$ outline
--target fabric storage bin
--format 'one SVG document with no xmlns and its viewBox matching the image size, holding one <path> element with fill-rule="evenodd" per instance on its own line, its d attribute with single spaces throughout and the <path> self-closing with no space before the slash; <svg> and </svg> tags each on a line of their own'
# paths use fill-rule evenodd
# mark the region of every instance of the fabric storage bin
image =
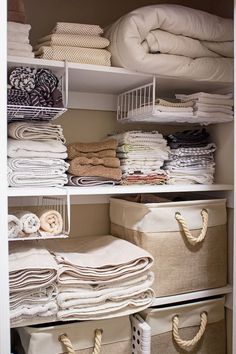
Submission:
<svg viewBox="0 0 236 354">
<path fill-rule="evenodd" d="M 227 230 L 226 199 L 190 201 L 155 203 L 150 203 L 142 204 L 114 198 L 110 198 L 110 207 L 111 234 L 118 237 L 125 239 L 145 249 L 153 255 L 154 259 L 154 265 L 152 269 L 155 275 L 155 280 L 153 286 L 156 296 L 165 296 L 200 290 L 225 286 L 227 283 Z"/>
<path fill-rule="evenodd" d="M 131 326 L 129 316 L 117 318 L 97 321 L 90 321 L 62 324 L 58 325 L 40 326 L 35 326 L 18 328 L 18 332 L 20 336 L 22 344 L 26 354 L 63 354 L 74 353 L 85 354 L 98 353 L 107 354 L 131 354 Z"/>
<path fill-rule="evenodd" d="M 157 308 L 150 308 L 142 312 L 141 315 L 151 328 L 151 354 L 183 354 L 187 353 L 196 354 L 226 354 L 226 326 L 225 321 L 224 298 L 220 298 L 199 302 L 189 303 L 176 306 Z"/>
</svg>

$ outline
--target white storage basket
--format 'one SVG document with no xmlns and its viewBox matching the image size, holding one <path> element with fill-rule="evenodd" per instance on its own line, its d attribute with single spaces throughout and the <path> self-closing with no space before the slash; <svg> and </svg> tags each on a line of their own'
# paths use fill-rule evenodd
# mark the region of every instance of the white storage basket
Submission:
<svg viewBox="0 0 236 354">
<path fill-rule="evenodd" d="M 226 202 L 224 199 L 175 202 L 141 204 L 119 199 L 111 198 L 110 205 L 111 234 L 118 237 L 125 239 L 145 249 L 153 255 L 154 259 L 154 264 L 153 269 L 155 276 L 153 288 L 157 297 L 166 296 L 188 292 L 225 286 L 227 283 L 227 231 Z"/>
<path fill-rule="evenodd" d="M 209 300 L 205 301 L 185 304 L 176 306 L 157 308 L 151 308 L 142 312 L 141 315 L 150 326 L 152 335 L 151 342 L 151 354 L 184 354 L 188 353 L 195 354 L 226 354 L 226 336 L 225 321 L 224 298 L 219 299 Z"/>
</svg>

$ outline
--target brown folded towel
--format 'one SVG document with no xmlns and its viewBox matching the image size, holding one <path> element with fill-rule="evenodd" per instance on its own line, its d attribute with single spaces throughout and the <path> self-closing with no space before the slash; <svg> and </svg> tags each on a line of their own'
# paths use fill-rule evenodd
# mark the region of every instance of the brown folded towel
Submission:
<svg viewBox="0 0 236 354">
<path fill-rule="evenodd" d="M 77 157 L 81 157 L 92 158 L 94 157 L 99 158 L 110 157 L 112 158 L 116 157 L 116 150 L 110 149 L 106 149 L 108 150 L 104 150 L 96 152 L 79 152 L 77 153 Z"/>
<path fill-rule="evenodd" d="M 25 24 L 26 22 L 26 17 L 24 13 L 13 11 L 8 11 L 7 17 L 8 21 L 20 23 Z"/>
<path fill-rule="evenodd" d="M 13 11 L 25 14 L 25 11 L 24 0 L 8 0 L 7 5 L 8 7 L 8 11 Z"/>
<path fill-rule="evenodd" d="M 95 166 L 102 165 L 106 167 L 110 167 L 115 168 L 120 167 L 120 160 L 117 158 L 109 157 L 99 158 L 95 157 L 91 158 L 83 157 L 76 157 L 76 158 L 70 161 L 70 167 L 74 169 L 79 165 L 83 166 L 84 165 L 91 165 Z"/>
<path fill-rule="evenodd" d="M 76 167 L 72 166 L 71 165 L 68 172 L 72 174 L 73 175 L 83 177 L 87 176 L 88 177 L 103 177 L 117 181 L 121 180 L 122 173 L 120 168 L 113 168 L 105 167 L 101 165 L 97 166 L 88 165 L 84 166 L 78 165 Z"/>
<path fill-rule="evenodd" d="M 77 157 L 79 153 L 84 152 L 82 153 L 93 152 L 97 152 L 110 149 L 116 150 L 118 144 L 117 140 L 113 139 L 110 139 L 99 142 L 83 143 L 74 143 L 68 144 L 67 148 L 68 152 L 68 159 L 72 160 L 73 158 Z"/>
</svg>

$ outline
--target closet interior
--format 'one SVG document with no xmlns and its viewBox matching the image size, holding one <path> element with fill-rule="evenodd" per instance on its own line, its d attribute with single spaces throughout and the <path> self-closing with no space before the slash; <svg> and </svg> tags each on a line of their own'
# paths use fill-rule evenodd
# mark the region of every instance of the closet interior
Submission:
<svg viewBox="0 0 236 354">
<path fill-rule="evenodd" d="M 226 317 L 227 354 L 236 353 L 236 342 L 234 333 L 236 326 L 234 291 L 235 281 L 234 266 L 235 262 L 234 223 L 234 121 L 217 120 L 205 126 L 187 119 L 176 123 L 175 119 L 167 123 L 165 117 L 161 117 L 155 123 L 155 118 L 148 121 L 137 119 L 125 119 L 131 110 L 137 107 L 130 101 L 141 100 L 142 93 L 137 93 L 139 88 L 147 85 L 150 106 L 154 105 L 155 96 L 160 97 L 173 98 L 176 93 L 189 94 L 200 92 L 227 94 L 233 91 L 233 83 L 186 79 L 140 72 L 113 66 L 102 66 L 35 58 L 9 56 L 6 64 L 8 72 L 17 67 L 26 67 L 50 69 L 60 80 L 65 108 L 58 108 L 47 113 L 59 116 L 52 122 L 61 125 L 67 144 L 78 142 L 87 143 L 100 141 L 120 131 L 157 131 L 165 136 L 184 130 L 206 128 L 211 140 L 217 147 L 214 153 L 215 169 L 215 180 L 213 184 L 160 184 L 126 185 L 83 187 L 66 186 L 60 187 L 7 187 L 7 177 L 3 177 L 1 189 L 2 196 L 0 221 L 3 244 L 0 249 L 3 276 L 1 288 L 0 315 L 0 353 L 5 354 L 11 353 L 10 344 L 9 300 L 7 272 L 9 246 L 30 242 L 19 238 L 16 242 L 8 239 L 6 230 L 7 208 L 12 211 L 17 210 L 37 210 L 43 205 L 60 212 L 66 222 L 58 237 L 72 239 L 96 236 L 110 235 L 112 223 L 118 223 L 118 217 L 111 217 L 118 198 L 128 199 L 134 195 L 150 195 L 171 200 L 226 200 L 227 214 L 227 282 L 222 286 L 212 286 L 208 289 L 189 291 L 167 296 L 163 295 L 156 296 L 151 306 L 159 306 L 160 312 L 165 305 L 169 308 L 199 301 L 221 301 L 225 299 L 224 305 Z M 85 1 L 71 0 L 46 0 L 36 1 L 24 0 L 27 22 L 31 24 L 30 41 L 33 46 L 37 44 L 37 40 L 47 34 L 57 22 L 96 24 L 106 28 L 126 13 L 143 6 L 154 5 L 160 1 L 142 0 L 122 0 L 118 2 L 89 0 Z M 233 19 L 234 0 L 222 1 L 202 0 L 179 0 L 174 3 Z M 0 133 L 3 146 L 0 156 L 0 160 L 3 167 L 3 174 L 7 174 L 6 152 L 7 148 L 7 125 L 6 110 L 1 109 L 2 120 L 6 118 Z M 27 320 L 18 327 L 50 323 L 42 318 L 36 322 Z M 23 112 L 14 110 L 8 109 L 7 113 L 14 122 Z M 128 213 L 124 206 L 118 213 Z M 112 235 L 122 237 L 116 229 Z M 137 318 L 132 318 L 132 324 L 135 328 Z M 119 326 L 119 320 L 114 318 L 115 326 Z M 145 318 L 151 317 L 150 324 L 153 316 L 147 312 Z M 140 232 L 146 232 L 141 226 L 137 227 Z M 221 221 L 222 213 L 217 210 L 219 219 Z M 172 4 L 171 0 L 165 0 L 166 4 Z M 111 196 L 114 204 L 110 203 Z M 130 219 L 126 219 L 127 226 Z M 112 327 L 112 315 L 110 321 Z"/>
</svg>

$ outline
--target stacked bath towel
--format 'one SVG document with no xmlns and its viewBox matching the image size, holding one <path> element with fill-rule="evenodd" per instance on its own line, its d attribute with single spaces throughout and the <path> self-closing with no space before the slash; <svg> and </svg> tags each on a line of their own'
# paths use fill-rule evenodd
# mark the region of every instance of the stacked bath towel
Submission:
<svg viewBox="0 0 236 354">
<path fill-rule="evenodd" d="M 66 172 L 69 166 L 65 161 L 67 157 L 67 151 L 63 134 L 62 129 L 59 125 L 54 125 L 50 123 L 38 122 L 13 122 L 8 125 L 8 180 L 9 186 L 16 187 L 24 187 L 28 186 L 37 187 L 56 187 L 65 185 L 67 182 L 67 177 Z"/>
<path fill-rule="evenodd" d="M 109 40 L 100 36 L 104 32 L 98 25 L 93 25 L 74 23 L 68 23 L 58 22 L 52 32 L 52 33 L 38 40 L 38 44 L 35 48 L 37 57 L 55 60 L 65 60 L 73 62 L 91 64 L 110 66 L 111 65 L 110 61 L 111 53 L 105 49 L 109 44 Z"/>
<path fill-rule="evenodd" d="M 29 32 L 31 28 L 30 24 L 26 24 L 14 22 L 9 21 L 7 24 L 7 39 L 8 51 L 8 55 L 15 56 L 24 57 L 28 57 L 32 58 L 34 57 L 34 53 L 32 51 L 32 47 L 29 42 Z"/>
<path fill-rule="evenodd" d="M 101 236 L 80 237 L 75 240 L 70 240 L 60 241 L 48 248 L 54 255 L 59 267 L 58 274 L 58 279 L 59 293 L 57 298 L 59 307 L 58 316 L 58 320 L 90 320 L 121 316 L 137 312 L 150 305 L 154 296 L 151 286 L 153 282 L 153 274 L 150 270 L 153 260 L 149 253 L 134 245 L 128 242 L 109 235 Z"/>
<path fill-rule="evenodd" d="M 69 171 L 69 185 L 76 186 L 87 186 L 110 185 L 114 185 L 120 183 L 121 177 L 122 175 L 120 167 L 120 162 L 116 155 L 117 141 L 114 139 L 108 139 L 100 142 L 84 143 L 72 143 L 67 145 L 69 164 L 70 164 Z"/>
<path fill-rule="evenodd" d="M 163 136 L 156 131 L 147 132 L 141 131 L 130 131 L 123 133 L 112 136 L 118 141 L 117 154 L 120 160 L 122 172 L 122 184 L 163 184 L 167 179 L 167 174 L 163 169 L 164 161 L 168 159 L 168 154 L 169 148 L 167 147 L 167 143 Z"/>
<path fill-rule="evenodd" d="M 58 308 L 56 299 L 57 293 L 57 289 L 56 282 L 58 265 L 47 250 L 33 244 L 18 243 L 10 245 L 9 266 L 10 300 L 10 318 L 12 326 L 19 325 L 25 320 L 37 319 L 41 317 L 51 317 L 56 315 Z"/>
<path fill-rule="evenodd" d="M 26 23 L 26 16 L 25 11 L 24 0 L 8 0 L 7 3 L 7 11 L 8 11 L 7 15 L 8 21 L 10 21 L 20 23 Z"/>
<path fill-rule="evenodd" d="M 168 184 L 193 184 L 197 183 L 202 184 L 212 184 L 214 181 L 215 164 L 214 157 L 214 153 L 217 147 L 210 140 L 210 136 L 205 129 L 200 130 L 189 130 L 172 134 L 167 137 L 168 144 L 171 149 L 169 155 L 169 160 L 165 162 L 164 168 L 168 171 L 169 175 Z"/>
</svg>

